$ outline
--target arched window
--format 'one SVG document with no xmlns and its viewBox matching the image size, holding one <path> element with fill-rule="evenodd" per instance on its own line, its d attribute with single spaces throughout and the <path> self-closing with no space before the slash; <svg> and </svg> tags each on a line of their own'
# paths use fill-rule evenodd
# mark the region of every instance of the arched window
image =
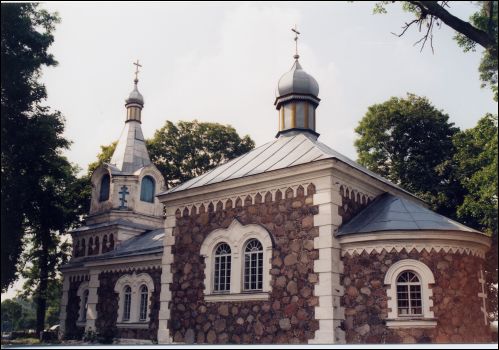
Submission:
<svg viewBox="0 0 499 350">
<path fill-rule="evenodd" d="M 384 283 L 387 285 L 387 299 L 388 313 L 386 322 L 387 328 L 435 328 L 437 324 L 433 310 L 433 293 L 430 285 L 436 283 L 431 269 L 422 262 L 412 259 L 404 259 L 397 262 L 390 266 L 385 275 Z"/>
<path fill-rule="evenodd" d="M 94 254 L 99 254 L 100 249 L 99 242 L 99 237 L 96 237 L 95 240 L 95 246 L 93 250 L 94 250 Z"/>
<path fill-rule="evenodd" d="M 413 271 L 404 271 L 397 277 L 397 296 L 398 316 L 421 316 L 422 314 L 421 280 Z"/>
<path fill-rule="evenodd" d="M 246 244 L 244 252 L 244 291 L 253 291 L 262 290 L 263 274 L 263 248 L 260 242 L 255 239 L 250 239 Z"/>
<path fill-rule="evenodd" d="M 82 253 L 81 256 L 85 256 L 86 250 L 85 239 L 82 239 L 81 248 Z"/>
<path fill-rule="evenodd" d="M 74 257 L 79 257 L 80 253 L 79 255 L 80 246 L 80 242 L 81 241 L 77 240 L 75 245 L 73 255 L 74 253 Z"/>
<path fill-rule="evenodd" d="M 102 243 L 102 253 L 104 253 L 108 251 L 108 246 L 107 248 L 108 242 L 107 235 L 104 235 Z"/>
<path fill-rule="evenodd" d="M 214 280 L 214 292 L 230 292 L 231 261 L 231 250 L 228 244 L 224 243 L 219 243 L 215 250 L 214 271 L 213 282 Z"/>
<path fill-rule="evenodd" d="M 105 174 L 102 178 L 101 181 L 100 190 L 99 201 L 105 201 L 109 199 L 110 185 L 110 176 L 109 174 Z"/>
<path fill-rule="evenodd" d="M 141 187 L 141 191 L 140 200 L 143 201 L 152 203 L 154 202 L 155 184 L 154 179 L 150 176 L 144 176 L 142 180 Z"/>
<path fill-rule="evenodd" d="M 124 289 L 124 301 L 123 311 L 124 309 L 123 316 L 123 321 L 128 321 L 130 320 L 131 302 L 131 298 L 132 294 L 131 287 L 127 285 Z"/>
<path fill-rule="evenodd" d="M 146 321 L 147 317 L 148 295 L 148 289 L 146 285 L 142 285 L 140 289 L 140 302 L 139 317 L 139 321 Z"/>
<path fill-rule="evenodd" d="M 86 321 L 86 317 L 88 308 L 88 299 L 89 293 L 88 289 L 84 291 L 83 296 L 83 306 L 82 319 L 80 320 L 85 321 Z"/>
<path fill-rule="evenodd" d="M 93 254 L 93 239 L 92 236 L 89 240 L 88 245 L 88 254 L 86 255 L 90 255 L 89 256 Z"/>
<path fill-rule="evenodd" d="M 110 234 L 109 239 L 109 247 L 108 251 L 110 251 L 114 249 L 114 238 L 113 234 Z"/>
</svg>

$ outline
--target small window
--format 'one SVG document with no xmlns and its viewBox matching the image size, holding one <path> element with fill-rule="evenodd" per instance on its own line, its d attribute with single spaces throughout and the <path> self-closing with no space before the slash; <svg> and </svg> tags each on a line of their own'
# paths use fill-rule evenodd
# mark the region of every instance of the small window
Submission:
<svg viewBox="0 0 499 350">
<path fill-rule="evenodd" d="M 245 249 L 244 258 L 244 291 L 257 291 L 262 290 L 263 278 L 263 248 L 260 242 L 256 239 L 252 239 L 247 242 Z"/>
<path fill-rule="evenodd" d="M 91 237 L 88 242 L 88 251 L 87 255 L 93 255 L 93 238 Z"/>
<path fill-rule="evenodd" d="M 418 276 L 412 271 L 404 271 L 397 277 L 397 296 L 398 316 L 421 316 L 422 314 L 421 282 Z"/>
<path fill-rule="evenodd" d="M 105 201 L 109 199 L 110 185 L 110 178 L 109 174 L 105 174 L 102 178 L 101 180 L 100 193 L 99 197 L 99 201 Z"/>
<path fill-rule="evenodd" d="M 108 240 L 107 235 L 104 235 L 102 243 L 102 253 L 104 253 L 108 251 Z"/>
<path fill-rule="evenodd" d="M 83 296 L 83 304 L 82 321 L 86 321 L 86 317 L 88 308 L 88 301 L 89 291 L 87 290 L 85 290 Z"/>
<path fill-rule="evenodd" d="M 81 243 L 82 241 L 81 249 L 82 253 L 81 256 L 85 256 L 86 250 L 86 248 L 85 239 L 82 239 Z"/>
<path fill-rule="evenodd" d="M 131 287 L 129 286 L 125 286 L 124 291 L 124 306 L 123 321 L 128 321 L 130 320 L 131 300 Z"/>
<path fill-rule="evenodd" d="M 154 202 L 155 184 L 154 179 L 150 176 L 146 176 L 142 178 L 141 188 L 141 192 L 140 199 L 141 201 L 153 203 Z"/>
<path fill-rule="evenodd" d="M 215 255 L 214 282 L 214 291 L 223 293 L 224 292 L 230 292 L 231 261 L 231 250 L 228 244 L 224 243 L 220 243 L 217 247 L 215 251 Z"/>
<path fill-rule="evenodd" d="M 147 317 L 147 313 L 148 295 L 148 289 L 146 285 L 142 285 L 140 291 L 140 301 L 139 320 L 142 321 L 146 321 Z"/>
</svg>

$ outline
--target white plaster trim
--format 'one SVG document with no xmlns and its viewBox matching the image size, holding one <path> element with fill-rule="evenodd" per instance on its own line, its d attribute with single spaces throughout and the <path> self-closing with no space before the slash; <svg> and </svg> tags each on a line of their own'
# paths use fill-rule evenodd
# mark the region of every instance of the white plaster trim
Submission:
<svg viewBox="0 0 499 350">
<path fill-rule="evenodd" d="M 342 247 L 342 256 L 374 252 L 378 253 L 395 251 L 399 252 L 403 250 L 409 252 L 415 249 L 419 252 L 424 250 L 429 253 L 433 250 L 437 253 L 443 251 L 447 253 L 474 255 L 483 258 L 491 245 L 490 238 L 482 234 L 473 232 L 437 231 L 417 231 L 417 235 L 412 231 L 382 231 L 382 232 L 362 234 L 354 234 L 337 237 Z"/>
<path fill-rule="evenodd" d="M 400 273 L 409 270 L 415 272 L 419 277 L 421 284 L 421 288 L 422 308 L 423 314 L 419 320 L 424 319 L 434 319 L 434 313 L 430 310 L 433 306 L 433 294 L 432 289 L 429 288 L 429 284 L 434 284 L 435 282 L 434 275 L 428 266 L 421 262 L 413 259 L 403 259 L 390 266 L 385 275 L 384 284 L 388 286 L 387 292 L 388 300 L 387 300 L 389 312 L 388 313 L 388 319 L 399 321 L 409 322 L 406 317 L 402 317 L 398 315 L 397 292 L 396 281 Z M 411 316 L 413 320 L 419 318 Z"/>
<path fill-rule="evenodd" d="M 201 246 L 200 253 L 205 259 L 205 278 L 204 282 L 205 288 L 205 297 L 213 295 L 215 299 L 219 298 L 222 294 L 218 293 L 213 293 L 214 254 L 214 250 L 219 243 L 224 242 L 230 246 L 231 250 L 231 279 L 230 294 L 224 294 L 225 297 L 231 294 L 244 295 L 250 296 L 250 293 L 242 293 L 242 279 L 244 264 L 244 253 L 245 243 L 251 239 L 256 239 L 262 244 L 263 250 L 263 271 L 262 292 L 267 293 L 271 291 L 271 275 L 270 275 L 272 251 L 272 240 L 268 231 L 262 226 L 255 224 L 243 225 L 235 218 L 227 229 L 217 229 L 213 231 L 206 237 Z"/>
<path fill-rule="evenodd" d="M 67 308 L 69 296 L 70 283 L 70 279 L 68 275 L 63 274 L 62 298 L 61 300 L 60 307 L 60 318 L 59 316 L 60 321 L 59 324 L 60 324 L 58 337 L 59 339 L 63 339 L 65 332 L 66 326 L 67 312 Z"/>
<path fill-rule="evenodd" d="M 86 319 L 87 320 L 86 324 L 85 331 L 96 331 L 95 323 L 97 319 L 97 308 L 96 308 L 98 301 L 98 296 L 97 291 L 100 285 L 99 275 L 101 270 L 90 270 L 90 277 L 88 283 L 88 288 L 89 292 L 88 299 L 88 303 Z"/>
<path fill-rule="evenodd" d="M 150 302 L 151 296 L 154 291 L 154 283 L 151 277 L 148 273 L 142 273 L 136 274 L 135 271 L 132 275 L 128 274 L 121 276 L 116 283 L 114 290 L 119 295 L 118 304 L 118 313 L 117 324 L 138 324 L 143 323 L 147 325 L 149 323 L 150 309 Z M 140 288 L 142 285 L 146 285 L 148 289 L 147 306 L 146 320 L 142 321 L 139 320 L 140 314 L 139 315 L 140 301 Z M 131 295 L 130 318 L 127 322 L 122 320 L 124 311 L 124 286 L 130 286 L 132 294 Z"/>
<path fill-rule="evenodd" d="M 434 320 L 428 319 L 397 319 L 395 320 L 386 320 L 386 326 L 389 328 L 410 328 L 408 329 L 417 328 L 435 328 L 437 325 L 437 321 L 433 319 Z"/>
<path fill-rule="evenodd" d="M 205 302 L 229 302 L 250 301 L 260 301 L 260 300 L 264 301 L 269 300 L 270 296 L 269 293 L 241 293 L 237 294 L 217 294 L 205 295 Z"/>
<path fill-rule="evenodd" d="M 318 228 L 319 236 L 314 239 L 314 249 L 319 250 L 319 259 L 314 262 L 314 271 L 319 277 L 319 282 L 314 285 L 314 295 L 319 297 L 319 305 L 315 307 L 315 317 L 319 322 L 319 329 L 314 333 L 314 338 L 309 340 L 309 344 L 322 344 L 345 343 L 345 334 L 341 327 L 341 323 L 344 318 L 344 309 L 341 305 L 340 299 L 344 292 L 344 288 L 340 283 L 340 277 L 343 272 L 343 265 L 341 261 L 339 244 L 333 234 L 341 224 L 342 219 L 337 212 L 342 203 L 342 199 L 339 193 L 339 187 L 332 176 L 325 176 L 315 181 L 316 192 L 313 197 L 313 204 L 319 206 L 319 212 L 314 217 L 314 226 Z"/>
</svg>

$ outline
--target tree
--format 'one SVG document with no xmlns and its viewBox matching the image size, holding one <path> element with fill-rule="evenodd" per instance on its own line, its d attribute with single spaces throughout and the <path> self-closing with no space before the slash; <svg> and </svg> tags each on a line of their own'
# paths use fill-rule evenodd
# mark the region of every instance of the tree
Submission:
<svg viewBox="0 0 499 350">
<path fill-rule="evenodd" d="M 234 128 L 216 123 L 205 123 L 195 120 L 191 122 L 181 121 L 176 125 L 169 121 L 160 129 L 156 131 L 152 139 L 147 141 L 151 159 L 164 176 L 168 189 L 200 175 L 222 163 L 241 155 L 254 148 L 254 143 L 249 136 L 240 137 Z"/>
<path fill-rule="evenodd" d="M 480 77 L 483 83 L 481 87 L 489 85 L 494 93 L 494 99 L 498 102 L 498 60 L 497 55 L 498 33 L 498 1 L 477 1 L 478 11 L 472 14 L 469 22 L 464 21 L 450 13 L 448 10 L 450 1 L 402 1 L 404 11 L 414 14 L 415 18 L 411 21 L 402 27 L 402 31 L 398 36 L 403 36 L 410 27 L 414 26 L 418 27 L 419 31 L 424 31 L 423 37 L 415 43 L 421 43 L 421 51 L 429 39 L 433 51 L 433 28 L 441 26 L 443 22 L 457 32 L 455 39 L 465 52 L 476 49 L 476 43 L 485 49 L 483 54 L 481 63 L 479 67 Z M 375 4 L 374 13 L 387 13 L 386 5 L 396 1 L 382 1 Z"/>
<path fill-rule="evenodd" d="M 383 103 L 370 106 L 367 112 L 355 130 L 359 137 L 355 142 L 359 158 L 359 163 L 389 179 L 407 190 L 416 194 L 431 203 L 434 208 L 444 215 L 455 217 L 455 210 L 464 194 L 461 186 L 453 173 L 446 173 L 442 164 L 451 160 L 454 153 L 453 137 L 458 130 L 449 120 L 449 116 L 442 111 L 437 109 L 425 98 L 407 93 L 407 98 L 400 98 L 394 97 Z"/>
<path fill-rule="evenodd" d="M 457 207 L 457 214 L 460 220 L 468 225 L 488 234 L 492 237 L 492 246 L 487 256 L 486 278 L 489 286 L 489 308 L 497 321 L 497 288 L 493 286 L 498 284 L 498 242 L 497 238 L 498 230 L 498 125 L 497 115 L 488 114 L 480 119 L 475 127 L 461 132 L 455 135 L 454 142 L 456 149 L 453 159 L 456 173 L 467 192 L 462 203 Z"/>
<path fill-rule="evenodd" d="M 181 121 L 176 124 L 166 120 L 165 126 L 156 131 L 152 139 L 146 141 L 152 162 L 156 165 L 164 177 L 168 188 L 175 186 L 192 178 L 200 175 L 222 163 L 241 155 L 254 148 L 254 141 L 247 135 L 241 138 L 233 127 L 214 123 L 206 123 L 195 120 L 191 122 Z M 106 146 L 101 146 L 101 151 L 97 157 L 97 161 L 89 164 L 89 174 L 104 162 L 109 162 L 116 146 L 116 142 Z"/>
<path fill-rule="evenodd" d="M 19 321 L 21 320 L 23 312 L 21 305 L 15 301 L 10 299 L 1 302 L 1 312 L 2 316 L 1 321 L 1 328 L 2 332 L 15 331 L 19 329 Z"/>
<path fill-rule="evenodd" d="M 40 167 L 39 160 L 45 156 L 39 152 L 32 153 L 39 144 L 44 142 L 44 136 L 39 134 L 39 127 L 48 121 L 43 115 L 48 111 L 39 105 L 46 96 L 45 87 L 39 81 L 42 66 L 55 66 L 56 62 L 51 54 L 47 51 L 53 40 L 54 24 L 58 22 L 58 17 L 38 8 L 38 4 L 28 3 L 17 4 L 11 3 L 1 3 L 1 156 L 1 290 L 5 291 L 16 278 L 16 267 L 21 251 L 21 241 L 23 234 L 27 208 L 30 204 L 32 189 L 39 184 L 38 172 L 31 171 Z M 52 152 L 60 147 L 66 147 L 68 143 L 62 142 L 57 144 Z"/>
</svg>

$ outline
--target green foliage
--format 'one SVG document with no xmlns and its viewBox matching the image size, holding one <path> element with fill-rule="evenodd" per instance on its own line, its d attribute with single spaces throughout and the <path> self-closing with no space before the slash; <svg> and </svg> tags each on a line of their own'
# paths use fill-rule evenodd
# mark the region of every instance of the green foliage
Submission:
<svg viewBox="0 0 499 350">
<path fill-rule="evenodd" d="M 95 162 L 89 164 L 88 169 L 88 176 L 90 177 L 94 170 L 99 166 L 105 162 L 109 162 L 110 161 L 115 150 L 116 149 L 117 141 L 116 141 L 111 144 L 106 146 L 100 146 L 101 150 L 99 153 Z"/>
<path fill-rule="evenodd" d="M 455 191 L 448 193 L 450 188 L 458 187 L 455 179 L 444 178 L 441 167 L 442 163 L 451 159 L 454 149 L 452 138 L 458 130 L 448 120 L 448 115 L 437 109 L 424 97 L 408 94 L 406 99 L 394 97 L 383 103 L 370 106 L 367 112 L 355 130 L 359 137 L 355 142 L 357 149 L 360 163 L 370 169 L 384 176 L 393 182 L 429 201 L 434 208 L 445 214 L 452 216 L 452 209 L 457 199 Z"/>
<path fill-rule="evenodd" d="M 165 178 L 168 189 L 192 178 L 200 175 L 222 163 L 245 153 L 254 148 L 254 142 L 247 136 L 241 138 L 233 127 L 214 123 L 205 123 L 195 120 L 191 122 L 181 121 L 176 125 L 169 121 L 160 129 L 156 131 L 152 139 L 147 141 L 151 159 L 161 172 Z"/>
<path fill-rule="evenodd" d="M 16 278 L 16 267 L 21 251 L 21 242 L 27 210 L 29 209 L 32 196 L 31 189 L 39 184 L 39 174 L 45 160 L 46 152 L 50 155 L 58 152 L 60 148 L 68 147 L 68 143 L 61 136 L 62 120 L 59 114 L 49 114 L 47 108 L 40 106 L 40 102 L 46 97 L 45 87 L 39 81 L 42 66 L 53 66 L 57 63 L 47 50 L 53 41 L 54 24 L 58 22 L 58 16 L 39 9 L 37 4 L 29 3 L 1 3 L 1 188 L 1 290 L 5 291 Z M 56 127 L 47 134 L 41 134 L 51 127 Z"/>
<path fill-rule="evenodd" d="M 484 47 L 482 58 L 478 69 L 482 83 L 482 87 L 489 86 L 494 94 L 494 100 L 498 102 L 498 59 L 497 54 L 498 32 L 498 1 L 475 1 L 478 10 L 470 16 L 469 22 L 464 22 L 452 14 L 444 15 L 450 8 L 450 1 L 437 2 L 419 1 L 402 1 L 402 6 L 403 10 L 414 15 L 414 19 L 404 25 L 403 31 L 399 36 L 403 35 L 414 23 L 419 29 L 419 31 L 426 30 L 426 35 L 416 43 L 422 43 L 423 48 L 428 38 L 432 43 L 433 33 L 433 24 L 439 26 L 444 23 L 457 30 L 454 38 L 459 46 L 462 47 L 464 52 L 475 51 L 477 42 Z M 374 4 L 373 13 L 378 14 L 387 14 L 386 5 L 396 3 L 393 1 L 381 1 Z"/>
<path fill-rule="evenodd" d="M 1 303 L 2 325 L 2 331 L 27 331 L 36 327 L 36 316 L 35 305 L 31 299 L 17 298 L 12 299 L 7 299 Z"/>
</svg>

